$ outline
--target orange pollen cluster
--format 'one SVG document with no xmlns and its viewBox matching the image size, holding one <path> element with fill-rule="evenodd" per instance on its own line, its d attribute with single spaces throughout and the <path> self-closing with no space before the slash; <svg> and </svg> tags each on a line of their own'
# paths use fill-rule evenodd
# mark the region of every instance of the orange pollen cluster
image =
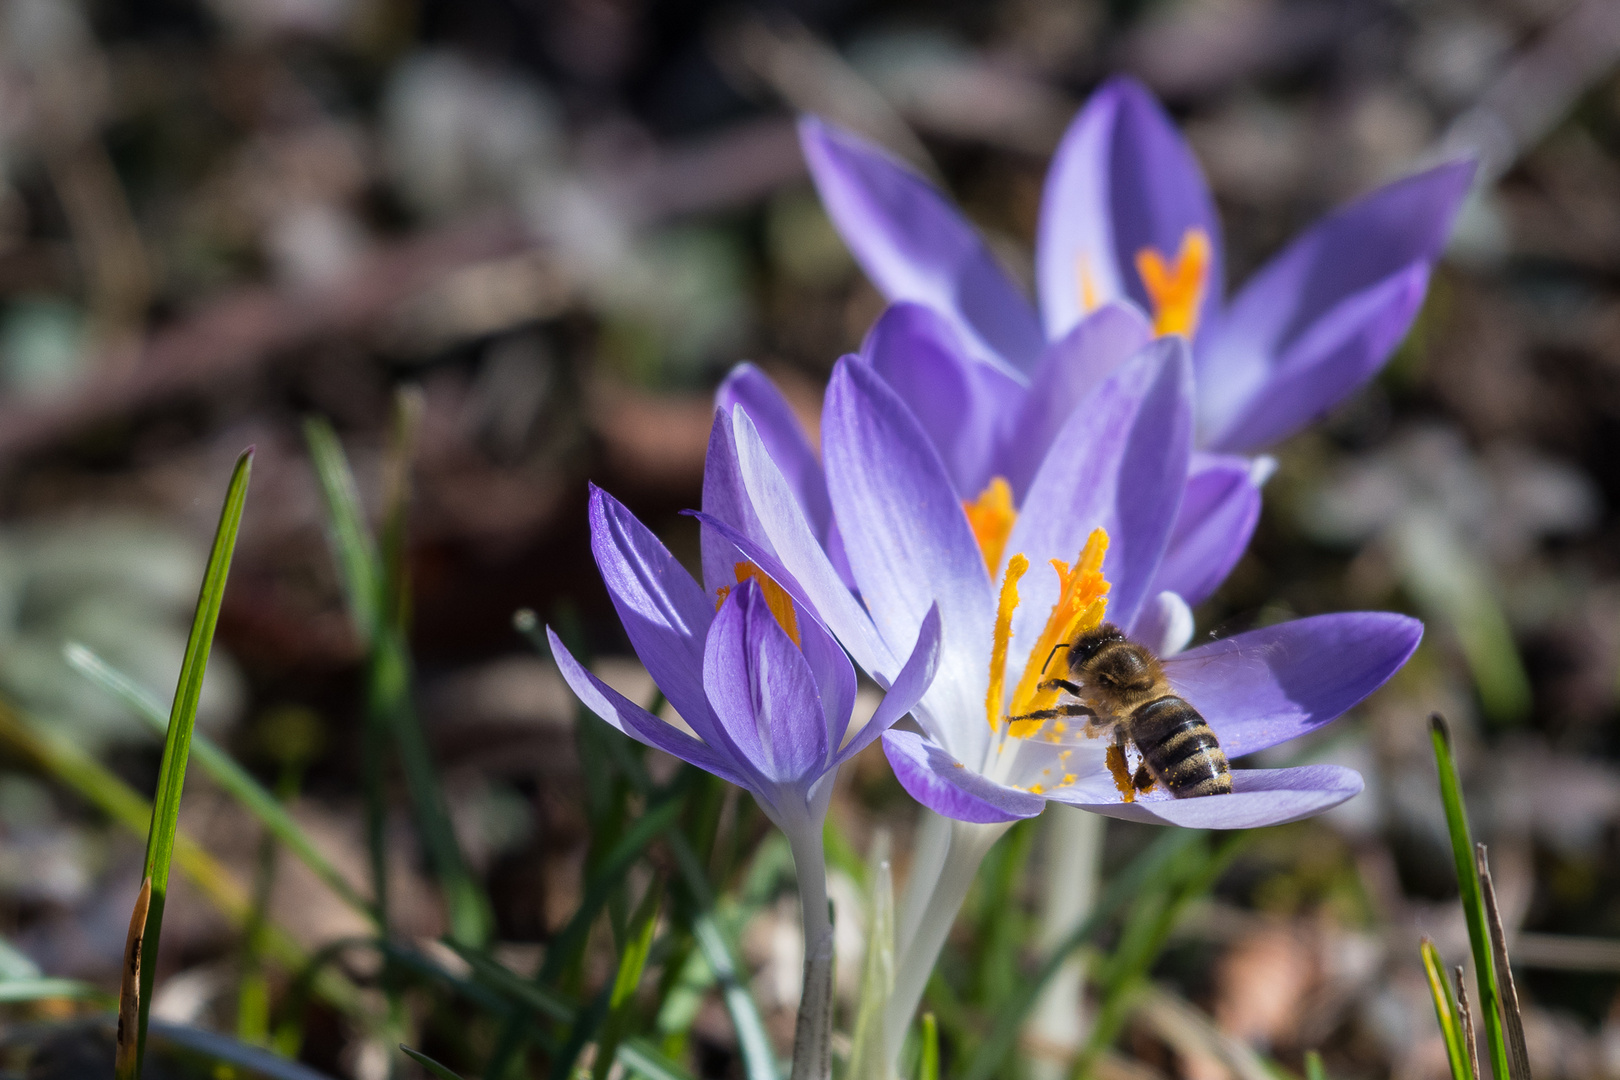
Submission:
<svg viewBox="0 0 1620 1080">
<path fill-rule="evenodd" d="M 964 502 L 963 506 L 976 540 L 985 559 L 988 571 L 993 575 L 1000 563 L 1005 546 L 1017 518 L 1017 512 L 1013 505 L 1011 487 L 1004 478 L 998 476 L 993 478 L 976 499 Z"/>
<path fill-rule="evenodd" d="M 1051 560 L 1060 582 L 1060 592 L 1039 638 L 1031 649 L 1008 708 L 1003 712 L 1005 673 L 1013 613 L 1019 601 L 1016 585 L 1030 565 L 1022 552 L 1009 559 L 998 602 L 986 705 L 991 730 L 1000 732 L 1003 718 L 1020 716 L 1049 706 L 1057 700 L 1058 690 L 1042 688 L 1045 663 L 1057 645 L 1067 644 L 1082 632 L 1102 623 L 1109 584 L 1100 571 L 1109 541 L 1105 530 L 1094 529 L 1072 567 L 1060 560 Z M 1006 733 L 1010 738 L 1027 739 L 1041 730 L 1045 721 L 1008 719 Z M 1048 739 L 1054 742 L 1068 727 L 1060 721 L 1053 724 Z"/>
<path fill-rule="evenodd" d="M 1180 334 L 1190 338 L 1195 332 L 1212 262 L 1212 246 L 1208 236 L 1200 227 L 1186 229 L 1174 260 L 1167 260 L 1156 248 L 1144 247 L 1135 256 L 1136 268 L 1154 309 L 1154 330 L 1159 335 Z"/>
<path fill-rule="evenodd" d="M 739 585 L 751 578 L 759 583 L 769 609 L 776 620 L 796 646 L 803 648 L 794 605 L 790 595 L 758 566 L 751 562 L 739 562 L 734 564 L 734 574 Z M 723 605 L 731 590 L 728 585 L 717 589 L 716 611 Z"/>
</svg>

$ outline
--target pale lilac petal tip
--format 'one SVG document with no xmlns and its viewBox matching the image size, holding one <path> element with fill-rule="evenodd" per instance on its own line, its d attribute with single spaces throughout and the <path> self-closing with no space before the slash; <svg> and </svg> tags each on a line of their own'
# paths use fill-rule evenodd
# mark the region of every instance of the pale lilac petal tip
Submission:
<svg viewBox="0 0 1620 1080">
<path fill-rule="evenodd" d="M 913 300 L 935 308 L 957 322 L 976 350 L 987 357 L 1001 356 L 1020 368 L 1033 363 L 1044 341 L 1035 314 L 974 229 L 935 187 L 881 150 L 862 139 L 812 116 L 800 121 L 800 141 L 808 165 L 827 212 L 868 276 L 892 300 Z"/>
<path fill-rule="evenodd" d="M 1124 820 L 1207 829 L 1244 829 L 1286 824 L 1320 814 L 1352 798 L 1364 788 L 1362 777 L 1356 771 L 1336 765 L 1317 765 L 1298 768 L 1232 771 L 1233 793 L 1176 800 L 1156 791 L 1131 802 L 1069 802 L 1084 810 Z M 1052 797 L 1067 802 L 1059 792 Z"/>
<path fill-rule="evenodd" d="M 1422 623 L 1397 613 L 1336 613 L 1291 621 L 1206 644 L 1165 660 L 1164 669 L 1173 687 L 1204 716 L 1214 730 L 1227 756 L 1234 759 L 1290 740 L 1334 720 L 1388 680 L 1409 658 L 1422 637 Z"/>
<path fill-rule="evenodd" d="M 1038 815 L 1046 803 L 1042 797 L 1001 785 L 962 765 L 936 744 L 913 732 L 890 730 L 883 735 L 884 750 L 902 787 L 921 804 L 944 816 L 965 822 L 986 823 L 1006 822 Z"/>
<path fill-rule="evenodd" d="M 893 680 L 877 710 L 864 727 L 838 752 L 837 759 L 840 763 L 857 754 L 900 719 L 918 703 L 933 681 L 938 669 L 940 634 L 940 616 L 936 605 L 925 618 L 915 647 L 897 677 Z"/>
<path fill-rule="evenodd" d="M 825 536 L 831 524 L 831 508 L 820 463 L 803 427 L 790 405 L 770 378 L 752 364 L 742 363 L 733 368 L 716 392 L 717 406 L 725 412 L 728 421 L 733 408 L 740 406 L 752 420 L 767 450 L 796 494 L 818 536 Z"/>
</svg>

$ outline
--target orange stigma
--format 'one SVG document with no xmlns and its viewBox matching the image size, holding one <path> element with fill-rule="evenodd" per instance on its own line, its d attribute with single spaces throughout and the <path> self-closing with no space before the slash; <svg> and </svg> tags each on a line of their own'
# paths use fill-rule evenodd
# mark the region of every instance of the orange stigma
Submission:
<svg viewBox="0 0 1620 1080">
<path fill-rule="evenodd" d="M 993 478 L 976 499 L 963 504 L 968 520 L 985 560 L 988 572 L 994 577 L 1006 544 L 1017 518 L 1017 512 L 1013 505 L 1011 487 L 1004 478 L 998 476 Z"/>
<path fill-rule="evenodd" d="M 758 566 L 751 562 L 739 562 L 734 564 L 734 574 L 739 585 L 751 578 L 759 583 L 768 607 L 773 616 L 795 645 L 803 648 L 793 601 L 790 595 Z M 731 587 L 723 586 L 717 590 L 716 611 L 722 606 L 731 591 Z"/>
<path fill-rule="evenodd" d="M 1169 261 L 1155 248 L 1143 247 L 1135 255 L 1136 268 L 1154 309 L 1154 331 L 1159 335 L 1179 334 L 1191 338 L 1196 330 L 1201 306 L 1207 285 L 1212 258 L 1212 247 L 1208 235 L 1200 227 L 1186 229 L 1173 261 Z"/>
</svg>

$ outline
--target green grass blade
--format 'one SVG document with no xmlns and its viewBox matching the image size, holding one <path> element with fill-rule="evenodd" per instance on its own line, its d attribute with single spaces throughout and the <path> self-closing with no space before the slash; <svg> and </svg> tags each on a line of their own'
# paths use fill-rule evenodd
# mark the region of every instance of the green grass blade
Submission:
<svg viewBox="0 0 1620 1080">
<path fill-rule="evenodd" d="M 138 1078 L 144 1047 L 163 916 L 185 775 L 198 705 L 245 501 L 253 454 L 252 448 L 240 455 L 232 475 L 204 577 L 169 720 L 142 876 L 151 882 L 151 899 L 142 948 L 148 962 L 143 964 L 140 977 L 139 1023 L 134 1070 Z"/>
<path fill-rule="evenodd" d="M 1443 1040 L 1453 1080 L 1475 1080 L 1470 1071 L 1458 1007 L 1444 973 L 1444 966 L 1437 949 L 1432 940 L 1424 938 L 1420 945 L 1420 951 Z"/>
<path fill-rule="evenodd" d="M 332 1080 L 326 1074 L 258 1047 L 249 1046 L 222 1034 L 187 1025 L 154 1021 L 151 1025 L 151 1032 L 168 1053 L 181 1052 L 186 1056 L 195 1057 L 214 1064 L 213 1076 L 227 1075 L 227 1071 L 219 1066 L 229 1066 L 228 1074 L 263 1077 L 267 1080 Z"/>
<path fill-rule="evenodd" d="M 374 915 L 372 905 L 359 894 L 315 846 L 308 835 L 273 794 L 205 734 L 193 732 L 191 753 L 205 773 L 249 812 L 343 901 L 368 918 Z M 150 692 L 81 644 L 69 643 L 63 652 L 70 666 L 125 704 L 158 736 L 166 735 L 169 715 Z"/>
<path fill-rule="evenodd" d="M 431 1074 L 441 1080 L 463 1080 L 459 1075 L 432 1058 L 401 1043 L 399 1049 L 410 1058 L 419 1064 Z"/>
<path fill-rule="evenodd" d="M 93 1002 L 104 1007 L 115 1006 L 116 1000 L 101 989 L 73 979 L 45 977 L 0 980 L 0 1004 L 15 1004 L 51 1000 L 81 1000 Z"/>
<path fill-rule="evenodd" d="M 722 997 L 735 1026 L 748 1080 L 777 1080 L 779 1073 L 770 1040 L 756 1003 L 740 976 L 729 944 L 712 912 L 706 912 L 693 919 L 692 931 L 700 949 L 722 991 Z"/>
<path fill-rule="evenodd" d="M 1329 1080 L 1321 1055 L 1318 1051 L 1312 1050 L 1306 1052 L 1304 1060 L 1305 1080 Z"/>
<path fill-rule="evenodd" d="M 329 538 L 342 580 L 348 604 L 357 628 L 368 643 L 378 623 L 382 584 L 377 571 L 380 558 L 366 525 L 355 480 L 337 437 L 329 423 L 322 418 L 312 417 L 305 420 L 304 433 L 326 506 Z"/>
<path fill-rule="evenodd" d="M 692 1080 L 691 1075 L 666 1056 L 649 1040 L 643 1037 L 627 1039 L 619 1048 L 616 1058 L 627 1070 L 648 1080 Z"/>
<path fill-rule="evenodd" d="M 631 920 L 609 1002 L 609 1012 L 600 1037 L 592 1075 L 595 1080 L 606 1080 L 619 1046 L 628 1031 L 634 1015 L 635 995 L 651 951 L 657 915 L 662 898 L 662 887 L 656 883 L 649 889 Z"/>
<path fill-rule="evenodd" d="M 940 1080 L 940 1055 L 938 1026 L 933 1012 L 926 1012 L 922 1017 L 922 1037 L 919 1067 L 919 1080 Z"/>
<path fill-rule="evenodd" d="M 1502 1020 L 1500 995 L 1487 927 L 1487 918 L 1476 864 L 1473 844 L 1454 758 L 1449 728 L 1439 713 L 1431 716 L 1431 736 L 1437 764 L 1439 782 L 1455 864 L 1462 904 L 1468 928 L 1479 991 L 1479 1010 L 1483 1019 L 1494 1080 L 1511 1080 Z"/>
</svg>

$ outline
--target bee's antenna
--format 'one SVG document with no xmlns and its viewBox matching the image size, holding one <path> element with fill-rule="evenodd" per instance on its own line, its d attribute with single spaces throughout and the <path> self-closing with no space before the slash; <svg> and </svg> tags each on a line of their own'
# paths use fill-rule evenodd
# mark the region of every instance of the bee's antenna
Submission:
<svg viewBox="0 0 1620 1080">
<path fill-rule="evenodd" d="M 1070 647 L 1069 643 L 1059 643 L 1052 648 L 1045 663 L 1043 664 L 1042 673 L 1044 675 L 1052 660 L 1058 650 Z"/>
</svg>

